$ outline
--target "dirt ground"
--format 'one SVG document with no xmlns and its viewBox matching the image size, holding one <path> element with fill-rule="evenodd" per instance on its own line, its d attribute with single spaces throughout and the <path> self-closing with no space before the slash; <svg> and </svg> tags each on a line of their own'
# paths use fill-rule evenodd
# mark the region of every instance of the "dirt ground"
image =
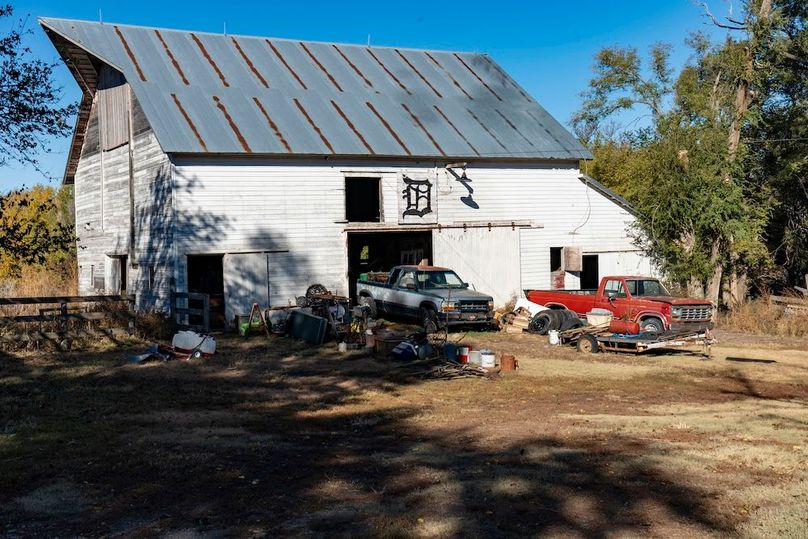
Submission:
<svg viewBox="0 0 808 539">
<path fill-rule="evenodd" d="M 478 333 L 453 337 L 517 356 L 521 370 L 496 379 L 435 380 L 424 376 L 430 364 L 407 365 L 358 353 L 340 354 L 334 344 L 317 349 L 282 338 L 222 338 L 214 360 L 127 365 L 126 355 L 144 347 L 93 352 L 0 354 L 0 535 L 7 537 L 53 536 L 286 536 L 493 537 L 518 536 L 611 537 L 806 537 L 808 516 L 808 343 L 721 333 L 711 360 L 689 354 L 634 356 L 610 354 L 581 355 L 570 349 L 550 346 L 543 336 Z"/>
</svg>

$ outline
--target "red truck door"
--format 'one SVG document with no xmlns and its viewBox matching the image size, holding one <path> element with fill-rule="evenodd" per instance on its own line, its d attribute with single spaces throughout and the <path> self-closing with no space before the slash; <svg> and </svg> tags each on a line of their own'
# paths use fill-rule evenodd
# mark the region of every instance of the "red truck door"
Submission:
<svg viewBox="0 0 808 539">
<path fill-rule="evenodd" d="M 612 312 L 615 318 L 619 318 L 628 315 L 631 319 L 631 298 L 627 293 L 625 281 L 621 279 L 608 279 L 605 284 L 602 293 L 598 298 L 596 302 L 596 307 L 608 310 Z"/>
</svg>

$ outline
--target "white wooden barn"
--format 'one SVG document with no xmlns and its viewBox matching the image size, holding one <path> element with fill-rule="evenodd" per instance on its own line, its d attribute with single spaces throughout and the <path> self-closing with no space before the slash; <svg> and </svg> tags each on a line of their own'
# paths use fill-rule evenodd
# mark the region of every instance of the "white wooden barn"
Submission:
<svg viewBox="0 0 808 539">
<path fill-rule="evenodd" d="M 630 239 L 633 216 L 627 203 L 580 172 L 579 161 L 590 154 L 487 55 L 219 35 L 59 19 L 39 21 L 84 92 L 64 180 L 75 185 L 80 293 L 135 292 L 140 309 L 167 310 L 172 292 L 198 291 L 212 294 L 212 307 L 229 320 L 248 311 L 251 303 L 286 305 L 313 283 L 321 283 L 336 293 L 351 294 L 359 273 L 426 259 L 454 269 L 466 280 L 503 303 L 526 288 L 594 287 L 602 275 L 650 273 L 650 264 Z"/>
</svg>

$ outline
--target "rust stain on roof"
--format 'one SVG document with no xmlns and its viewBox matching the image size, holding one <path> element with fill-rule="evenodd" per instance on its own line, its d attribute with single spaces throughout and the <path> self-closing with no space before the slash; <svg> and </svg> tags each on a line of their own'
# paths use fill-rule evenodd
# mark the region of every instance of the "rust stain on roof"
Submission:
<svg viewBox="0 0 808 539">
<path fill-rule="evenodd" d="M 408 148 L 389 124 L 370 102 L 366 102 L 367 107 L 371 110 L 371 112 L 375 115 L 390 134 L 407 154 L 408 155 L 413 155 Z"/>
<path fill-rule="evenodd" d="M 130 59 L 134 65 L 139 76 L 141 80 L 145 82 L 147 80 L 133 52 L 125 38 L 117 25 L 115 24 L 114 29 L 117 35 L 124 47 Z"/>
<path fill-rule="evenodd" d="M 410 116 L 414 122 L 428 138 L 439 152 L 444 156 L 446 156 L 446 154 L 431 134 L 423 125 L 416 115 L 409 109 L 406 104 L 403 103 L 401 104 L 404 109 Z"/>
<path fill-rule="evenodd" d="M 285 67 L 293 76 L 301 86 L 304 89 L 308 89 L 306 85 L 300 77 L 292 68 L 277 48 L 267 39 L 264 40 L 269 46 L 276 56 L 282 63 Z"/>
<path fill-rule="evenodd" d="M 193 32 L 190 35 L 197 45 L 205 58 L 213 68 L 216 73 L 225 87 L 229 87 L 230 86 L 223 74 L 202 43 L 197 36 Z"/>
<path fill-rule="evenodd" d="M 364 83 L 368 86 L 372 88 L 373 86 L 372 82 L 368 79 L 365 76 L 361 71 L 344 53 L 336 44 L 332 44 L 332 46 L 340 55 L 351 68 L 355 71 L 358 76 L 363 79 Z"/>
<path fill-rule="evenodd" d="M 169 48 L 162 35 L 159 30 L 155 29 L 154 31 L 159 40 L 177 72 L 180 76 L 182 80 L 185 85 L 189 85 L 189 82 L 182 69 L 172 52 Z"/>
<path fill-rule="evenodd" d="M 439 68 L 448 76 L 456 87 L 467 97 L 472 100 L 474 99 L 457 80 L 453 77 L 451 73 L 442 66 L 433 55 L 428 52 L 424 51 L 424 54 Z"/>
<path fill-rule="evenodd" d="M 453 56 L 462 63 L 462 64 L 480 83 L 500 101 L 503 101 L 501 97 L 467 64 L 457 53 L 454 53 Z"/>
<path fill-rule="evenodd" d="M 334 100 L 330 100 L 331 104 L 334 108 L 339 114 L 348 126 L 354 133 L 359 139 L 368 151 L 373 155 L 376 153 L 364 137 L 358 130 Z"/>
<path fill-rule="evenodd" d="M 373 52 L 370 48 L 366 48 L 367 51 L 370 55 L 379 65 L 387 74 L 387 75 L 395 81 L 407 94 L 412 95 L 409 89 L 388 69 L 385 65 Z"/>
<path fill-rule="evenodd" d="M 432 106 L 447 123 L 464 141 L 472 150 L 473 152 L 479 156 L 480 154 L 477 150 L 466 137 L 455 125 L 441 109 L 436 105 Z"/>
<path fill-rule="evenodd" d="M 437 96 L 441 98 L 443 97 L 441 94 L 417 68 L 397 49 L 394 49 L 397 54 L 421 79 Z"/>
<path fill-rule="evenodd" d="M 495 135 L 473 112 L 469 109 L 466 109 L 467 111 L 478 124 L 497 142 L 499 146 L 503 148 L 507 153 L 507 148 Z"/>
<path fill-rule="evenodd" d="M 531 146 L 535 147 L 532 141 L 525 136 L 508 118 L 497 109 L 493 109 L 505 122 Z"/>
<path fill-rule="evenodd" d="M 315 64 L 326 76 L 333 85 L 342 93 L 343 89 L 332 75 L 322 64 L 314 55 L 310 50 L 303 42 L 299 42 L 300 47 L 305 51 Z"/>
<path fill-rule="evenodd" d="M 289 143 L 284 137 L 280 131 L 278 127 L 272 119 L 260 101 L 256 96 L 252 98 L 256 105 L 267 121 L 270 127 L 274 132 L 276 136 L 284 146 L 288 153 L 292 153 L 293 151 Z"/>
<path fill-rule="evenodd" d="M 223 114 L 229 125 L 243 149 L 250 154 L 251 150 L 246 140 L 243 136 L 238 127 L 224 105 L 218 97 L 214 95 L 213 99 L 217 106 Z"/>
<path fill-rule="evenodd" d="M 251 60 L 246 54 L 238 42 L 234 37 L 231 37 L 232 42 L 244 61 L 252 72 L 261 83 L 264 87 L 269 88 L 269 84 L 255 66 Z"/>
<path fill-rule="evenodd" d="M 315 131 L 320 137 L 322 141 L 330 151 L 332 154 L 336 153 L 330 142 L 328 140 L 317 125 L 314 122 L 306 110 L 296 97 L 292 100 L 303 115 L 309 124 Z"/>
<path fill-rule="evenodd" d="M 187 123 L 202 148 L 206 153 L 208 150 L 206 144 L 190 117 L 182 105 L 177 95 L 172 93 L 171 95 L 176 106 Z"/>
</svg>

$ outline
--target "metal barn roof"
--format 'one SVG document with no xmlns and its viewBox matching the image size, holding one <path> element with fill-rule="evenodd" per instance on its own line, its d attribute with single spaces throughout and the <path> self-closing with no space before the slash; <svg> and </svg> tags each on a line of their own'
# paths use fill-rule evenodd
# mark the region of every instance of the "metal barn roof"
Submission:
<svg viewBox="0 0 808 539">
<path fill-rule="evenodd" d="M 473 159 L 577 159 L 590 156 L 586 149 L 486 55 L 298 41 L 171 30 L 62 19 L 41 18 L 42 24 L 85 92 L 83 108 L 89 107 L 88 94 L 94 93 L 92 68 L 100 60 L 123 72 L 164 150 L 168 153 L 448 158 Z M 83 135 L 78 128 L 73 143 L 80 145 Z"/>
</svg>

